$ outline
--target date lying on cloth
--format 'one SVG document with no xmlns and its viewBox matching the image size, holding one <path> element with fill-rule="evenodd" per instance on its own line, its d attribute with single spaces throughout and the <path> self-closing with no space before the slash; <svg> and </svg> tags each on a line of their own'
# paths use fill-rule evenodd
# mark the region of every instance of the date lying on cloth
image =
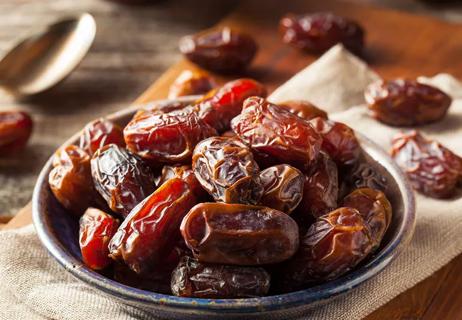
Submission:
<svg viewBox="0 0 462 320">
<path fill-rule="evenodd" d="M 164 105 L 137 112 L 124 129 L 103 118 L 85 126 L 78 146 L 69 146 L 57 151 L 49 180 L 52 191 L 60 203 L 72 214 L 80 216 L 80 243 L 83 261 L 90 268 L 109 274 L 117 281 L 144 289 L 182 296 L 216 298 L 243 298 L 296 290 L 334 279 L 350 271 L 379 247 L 391 220 L 392 208 L 385 194 L 386 182 L 366 161 L 353 130 L 346 125 L 329 120 L 326 113 L 306 101 L 289 101 L 278 105 L 265 101 L 266 89 L 260 83 L 249 79 L 239 79 L 212 90 L 195 103 Z M 373 178 L 360 174 L 368 170 L 374 173 Z"/>
</svg>

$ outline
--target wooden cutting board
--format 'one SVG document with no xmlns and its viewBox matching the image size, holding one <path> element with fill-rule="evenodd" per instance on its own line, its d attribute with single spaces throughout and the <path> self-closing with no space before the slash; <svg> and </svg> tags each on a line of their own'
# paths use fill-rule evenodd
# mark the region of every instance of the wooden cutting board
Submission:
<svg viewBox="0 0 462 320">
<path fill-rule="evenodd" d="M 422 75 L 430 76 L 443 71 L 462 79 L 462 25 L 451 24 L 425 17 L 374 7 L 335 1 L 265 1 L 251 0 L 243 2 L 227 17 L 219 23 L 243 30 L 253 35 L 257 40 L 261 48 L 256 59 L 247 73 L 239 76 L 252 77 L 266 84 L 270 91 L 286 81 L 297 72 L 315 60 L 318 57 L 305 54 L 282 44 L 277 33 L 278 19 L 287 12 L 300 13 L 314 11 L 332 11 L 358 20 L 367 30 L 367 49 L 363 58 L 384 78 L 399 77 L 414 77 Z M 399 296 L 366 318 L 370 319 L 462 319 L 462 294 L 460 289 L 462 285 L 462 255 L 429 278 Z M 197 68 L 187 61 L 180 61 L 165 72 L 135 103 L 141 103 L 156 99 L 161 99 L 167 96 L 169 86 L 182 70 Z M 11 229 L 31 223 L 31 212 L 29 204 L 8 224 L 3 228 Z M 221 82 L 231 78 L 218 77 Z"/>
</svg>

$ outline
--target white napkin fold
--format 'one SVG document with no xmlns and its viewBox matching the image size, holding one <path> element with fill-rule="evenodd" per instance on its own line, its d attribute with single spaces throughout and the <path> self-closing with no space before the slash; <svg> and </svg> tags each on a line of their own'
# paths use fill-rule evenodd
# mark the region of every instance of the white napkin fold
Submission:
<svg viewBox="0 0 462 320">
<path fill-rule="evenodd" d="M 0 242 L 3 248 L 0 252 L 0 319 L 126 319 L 152 319 L 155 315 L 122 304 L 100 293 L 72 277 L 50 257 L 40 243 L 31 225 L 18 230 L 0 232 Z M 402 292 L 429 276 L 462 252 L 462 199 L 438 200 L 417 195 L 417 225 L 413 240 L 398 258 L 380 274 L 356 289 L 332 302 L 315 308 L 299 317 L 303 319 L 361 319 Z M 389 147 L 390 138 L 399 130 L 379 123 L 368 116 L 362 93 L 367 85 L 378 78 L 363 62 L 338 45 L 333 48 L 314 63 L 296 75 L 272 94 L 269 99 L 275 102 L 292 99 L 306 99 L 326 109 L 334 120 L 341 121 L 361 132 L 384 147 Z M 462 149 L 462 84 L 449 75 L 440 75 L 421 79 L 443 89 L 455 98 L 447 117 L 439 123 L 422 127 L 421 131 L 427 136 L 438 140 L 456 152 Z"/>
</svg>

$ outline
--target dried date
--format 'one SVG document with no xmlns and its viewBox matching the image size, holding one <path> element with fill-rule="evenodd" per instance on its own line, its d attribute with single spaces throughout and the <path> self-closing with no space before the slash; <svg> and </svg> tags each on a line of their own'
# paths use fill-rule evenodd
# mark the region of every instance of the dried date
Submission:
<svg viewBox="0 0 462 320">
<path fill-rule="evenodd" d="M 260 83 L 251 79 L 242 78 L 227 83 L 223 86 L 210 92 L 201 99 L 195 103 L 199 113 L 199 117 L 205 122 L 216 129 L 219 132 L 223 132 L 229 129 L 231 120 L 241 112 L 243 103 L 248 97 L 255 96 L 266 97 L 267 93 L 266 88 Z"/>
<path fill-rule="evenodd" d="M 407 133 L 401 133 L 394 137 L 392 144 L 392 150 L 391 154 L 394 159 L 402 169 L 406 173 L 414 188 L 420 192 L 426 195 L 437 198 L 448 198 L 454 195 L 457 185 L 462 177 L 462 159 L 447 148 L 436 141 L 428 140 L 416 131 L 411 131 Z"/>
<path fill-rule="evenodd" d="M 363 154 L 361 155 L 358 161 L 348 170 L 343 170 L 341 179 L 342 181 L 342 186 L 341 190 L 340 195 L 343 196 L 355 189 L 364 188 L 369 188 L 379 190 L 386 193 L 388 184 L 386 177 L 384 176 L 365 159 Z"/>
<path fill-rule="evenodd" d="M 166 113 L 155 113 L 149 112 L 140 114 L 136 117 L 125 127 L 124 132 L 125 141 L 129 150 L 155 165 L 159 163 L 167 163 L 176 164 L 188 162 L 191 158 L 194 147 L 200 141 L 211 136 L 217 135 L 216 130 L 208 125 L 199 118 L 195 110 L 191 107 L 177 110 Z"/>
<path fill-rule="evenodd" d="M 244 103 L 242 113 L 233 119 L 231 125 L 233 130 L 239 137 L 243 141 L 248 145 L 256 152 L 260 154 L 266 155 L 281 163 L 285 163 L 293 165 L 300 168 L 304 168 L 314 163 L 319 153 L 322 142 L 322 138 L 316 131 L 311 124 L 287 110 L 283 108 L 268 102 L 264 98 L 250 97 Z"/>
<path fill-rule="evenodd" d="M 310 122 L 318 133 L 322 136 L 322 150 L 326 152 L 339 167 L 351 166 L 357 161 L 361 154 L 361 148 L 353 130 L 345 124 L 339 122 L 335 122 L 331 120 L 326 120 L 320 117 L 318 117 L 311 120 Z"/>
<path fill-rule="evenodd" d="M 370 85 L 365 92 L 365 98 L 373 117 L 386 124 L 396 126 L 413 126 L 426 124 L 440 120 L 445 116 L 452 101 L 451 97 L 442 91 L 432 86 L 420 83 L 416 81 L 401 79 L 386 81 L 379 81 Z"/>
<path fill-rule="evenodd" d="M 122 128 L 117 125 L 111 121 L 101 118 L 90 123 L 85 126 L 80 137 L 79 146 L 84 150 L 91 156 L 100 148 L 106 145 L 111 144 L 115 144 L 123 148 L 125 145 Z"/>
<path fill-rule="evenodd" d="M 159 188 L 134 208 L 123 222 L 109 244 L 110 256 L 116 260 L 122 260 L 134 271 L 138 273 L 143 273 L 148 272 L 160 264 L 164 262 L 166 257 L 171 253 L 179 236 L 179 227 L 183 218 L 194 205 L 196 201 L 195 197 L 187 183 L 177 178 L 174 178 L 167 181 Z"/>
<path fill-rule="evenodd" d="M 197 178 L 204 189 L 217 201 L 221 201 L 229 203 L 257 204 L 263 194 L 263 187 L 258 176 L 259 170 L 258 164 L 254 160 L 251 150 L 244 144 L 236 138 L 216 137 L 211 137 L 199 143 L 195 148 L 192 160 L 192 167 Z"/>
<path fill-rule="evenodd" d="M 220 263 L 238 265 L 258 265 L 275 263 L 283 261 L 291 257 L 298 250 L 299 240 L 297 223 L 285 213 L 269 208 L 249 205 L 218 203 L 201 203 L 192 208 L 182 222 L 180 229 L 187 246 L 192 250 L 195 257 L 201 262 Z"/>
<path fill-rule="evenodd" d="M 93 204 L 97 195 L 93 185 L 90 166 L 90 156 L 82 149 L 74 145 L 69 145 L 57 151 L 53 159 L 53 168 L 49 174 L 49 186 L 56 198 L 61 204 L 65 208 L 78 215 L 83 214 L 85 210 Z"/>
<path fill-rule="evenodd" d="M 309 52 L 318 53 L 322 53 L 338 43 L 342 43 L 346 48 L 355 53 L 359 53 L 363 50 L 365 32 L 361 26 L 355 21 L 329 13 L 317 13 L 301 15 L 288 14 L 281 19 L 279 26 L 283 41 L 295 47 Z"/>
<path fill-rule="evenodd" d="M 0 113 L 0 156 L 12 154 L 21 150 L 24 148 L 28 141 L 32 132 L 33 124 L 31 117 L 26 112 L 18 111 L 4 111 Z"/>
<path fill-rule="evenodd" d="M 392 206 L 383 192 L 369 188 L 362 188 L 355 190 L 344 198 L 342 204 L 343 206 L 357 209 L 362 216 L 369 227 L 371 232 L 371 237 L 373 245 L 373 250 L 378 248 L 382 240 L 385 233 L 391 222 L 392 214 Z"/>
<path fill-rule="evenodd" d="M 282 107 L 287 109 L 298 116 L 308 121 L 317 117 L 320 117 L 327 120 L 328 116 L 326 112 L 307 101 L 299 100 L 291 100 L 283 102 L 277 104 Z"/>
<path fill-rule="evenodd" d="M 197 34 L 183 37 L 180 41 L 179 46 L 181 52 L 185 55 L 187 59 L 208 70 L 220 73 L 230 73 L 239 72 L 246 68 L 251 62 L 255 55 L 258 49 L 256 42 L 251 36 L 244 33 L 233 30 L 228 27 L 215 28 L 217 29 L 206 30 Z"/>
<path fill-rule="evenodd" d="M 296 255 L 285 264 L 283 268 L 284 272 L 281 276 L 280 285 L 284 291 L 291 290 L 295 290 L 324 281 L 332 280 L 348 272 L 366 257 L 372 251 L 372 242 L 369 228 L 359 212 L 355 209 L 342 207 L 318 218 L 301 240 L 300 248 Z"/>
<path fill-rule="evenodd" d="M 171 289 L 174 295 L 185 297 L 208 298 L 248 298 L 252 297 L 263 296 L 268 293 L 270 284 L 270 276 L 263 268 L 255 267 L 230 266 L 215 264 L 207 264 L 199 262 L 189 257 L 185 257 L 180 262 L 176 269 L 172 272 Z"/>
<path fill-rule="evenodd" d="M 211 76 L 204 72 L 198 71 L 185 70 L 178 76 L 170 87 L 169 92 L 168 98 L 173 99 L 182 96 L 192 95 L 203 94 L 211 90 L 217 85 Z"/>
<path fill-rule="evenodd" d="M 202 199 L 207 194 L 197 179 L 190 165 L 184 165 L 182 166 L 164 166 L 162 170 L 161 175 L 157 177 L 155 181 L 157 186 L 160 186 L 168 180 L 176 177 L 181 179 L 187 183 L 190 188 L 194 193 L 198 199 Z"/>
<path fill-rule="evenodd" d="M 125 149 L 113 144 L 109 144 L 98 150 L 93 156 L 91 162 L 91 174 L 96 189 L 106 201 L 112 211 L 119 213 L 125 218 L 134 207 L 155 190 L 154 176 L 149 167 L 138 157 Z"/>
<path fill-rule="evenodd" d="M 304 175 L 297 169 L 289 165 L 284 164 L 270 167 L 260 172 L 259 176 L 264 189 L 264 193 L 260 202 L 262 205 L 290 214 L 298 206 L 302 199 L 304 182 Z"/>
<path fill-rule="evenodd" d="M 100 270 L 105 268 L 111 264 L 112 260 L 108 257 L 109 253 L 108 246 L 109 242 L 118 229 L 119 221 L 103 211 L 95 208 L 88 208 L 80 219 L 79 224 L 79 243 L 84 263 L 93 270 Z"/>
</svg>

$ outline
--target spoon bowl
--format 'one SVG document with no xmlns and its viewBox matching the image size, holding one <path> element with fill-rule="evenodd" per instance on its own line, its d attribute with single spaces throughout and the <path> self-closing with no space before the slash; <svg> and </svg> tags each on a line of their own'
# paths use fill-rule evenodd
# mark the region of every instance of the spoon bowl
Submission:
<svg viewBox="0 0 462 320">
<path fill-rule="evenodd" d="M 37 94 L 51 88 L 68 76 L 78 65 L 91 47 L 96 33 L 96 24 L 94 19 L 88 12 L 80 15 L 64 19 L 51 25 L 45 30 L 23 40 L 0 60 L 0 87 L 14 95 L 24 96 Z"/>
</svg>

